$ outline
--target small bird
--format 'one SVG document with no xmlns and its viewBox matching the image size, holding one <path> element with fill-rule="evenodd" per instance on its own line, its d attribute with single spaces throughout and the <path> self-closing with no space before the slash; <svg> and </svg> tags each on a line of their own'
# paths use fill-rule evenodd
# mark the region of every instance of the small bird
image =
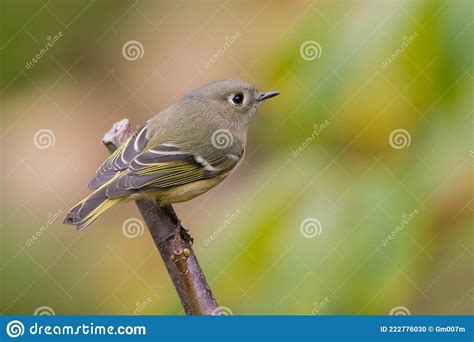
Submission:
<svg viewBox="0 0 474 342">
<path fill-rule="evenodd" d="M 93 193 L 72 208 L 65 217 L 64 223 L 74 225 L 79 229 L 87 227 L 109 208 L 118 203 L 141 198 L 154 199 L 160 206 L 189 200 L 209 190 L 224 180 L 239 164 L 244 156 L 248 126 L 261 102 L 279 94 L 278 92 L 260 92 L 250 83 L 240 80 L 221 80 L 207 84 L 188 93 L 177 102 L 147 121 L 102 164 L 89 184 L 89 188 L 94 189 Z"/>
</svg>

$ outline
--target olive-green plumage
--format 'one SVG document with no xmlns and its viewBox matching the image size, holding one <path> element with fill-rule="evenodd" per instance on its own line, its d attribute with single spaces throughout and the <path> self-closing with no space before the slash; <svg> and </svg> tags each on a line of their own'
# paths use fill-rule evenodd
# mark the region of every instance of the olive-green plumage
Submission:
<svg viewBox="0 0 474 342">
<path fill-rule="evenodd" d="M 64 223 L 74 225 L 78 228 L 85 228 L 110 207 L 122 201 L 140 198 L 152 198 L 163 204 L 182 202 L 193 198 L 207 191 L 222 181 L 239 163 L 244 155 L 248 125 L 262 101 L 279 94 L 275 92 L 261 93 L 252 85 L 244 81 L 236 80 L 222 80 L 205 85 L 188 93 L 175 104 L 156 115 L 142 126 L 103 163 L 89 184 L 90 188 L 96 191 L 72 208 L 65 218 Z"/>
</svg>

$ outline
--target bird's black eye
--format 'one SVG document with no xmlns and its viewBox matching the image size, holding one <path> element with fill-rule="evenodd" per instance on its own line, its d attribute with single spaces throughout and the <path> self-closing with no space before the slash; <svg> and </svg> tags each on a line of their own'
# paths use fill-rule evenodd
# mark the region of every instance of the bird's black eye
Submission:
<svg viewBox="0 0 474 342">
<path fill-rule="evenodd" d="M 232 98 L 232 102 L 237 105 L 241 105 L 242 104 L 244 99 L 244 95 L 241 93 L 237 93 L 239 94 L 235 94 Z"/>
</svg>

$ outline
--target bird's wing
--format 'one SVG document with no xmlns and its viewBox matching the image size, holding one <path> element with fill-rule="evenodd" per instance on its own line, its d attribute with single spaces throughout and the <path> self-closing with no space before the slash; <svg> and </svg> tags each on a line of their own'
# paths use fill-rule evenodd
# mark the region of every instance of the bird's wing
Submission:
<svg viewBox="0 0 474 342">
<path fill-rule="evenodd" d="M 117 172 L 127 169 L 131 161 L 142 152 L 149 140 L 147 137 L 148 124 L 146 124 L 140 128 L 126 141 L 115 151 L 109 157 L 99 168 L 96 173 L 96 175 L 90 182 L 88 186 L 92 189 L 97 189 L 115 176 Z"/>
<path fill-rule="evenodd" d="M 184 147 L 180 147 L 173 143 L 163 143 L 136 156 L 130 163 L 127 169 L 108 186 L 106 194 L 110 198 L 115 198 L 124 196 L 134 192 L 147 191 L 152 191 L 186 184 L 227 174 L 234 168 L 242 157 L 244 152 L 242 148 L 237 149 L 238 152 L 226 152 L 222 150 L 211 150 L 213 149 L 192 152 Z"/>
</svg>

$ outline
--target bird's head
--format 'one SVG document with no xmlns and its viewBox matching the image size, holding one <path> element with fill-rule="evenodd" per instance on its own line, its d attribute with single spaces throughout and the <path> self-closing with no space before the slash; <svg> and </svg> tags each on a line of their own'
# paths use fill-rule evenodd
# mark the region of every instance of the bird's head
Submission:
<svg viewBox="0 0 474 342">
<path fill-rule="evenodd" d="M 190 92 L 183 98 L 187 101 L 195 102 L 199 106 L 205 106 L 210 110 L 217 111 L 220 116 L 229 121 L 242 125 L 247 125 L 250 120 L 255 114 L 258 107 L 263 101 L 279 94 L 279 92 L 262 92 L 256 89 L 256 87 L 246 81 L 238 80 L 220 80 L 205 85 Z"/>
</svg>

